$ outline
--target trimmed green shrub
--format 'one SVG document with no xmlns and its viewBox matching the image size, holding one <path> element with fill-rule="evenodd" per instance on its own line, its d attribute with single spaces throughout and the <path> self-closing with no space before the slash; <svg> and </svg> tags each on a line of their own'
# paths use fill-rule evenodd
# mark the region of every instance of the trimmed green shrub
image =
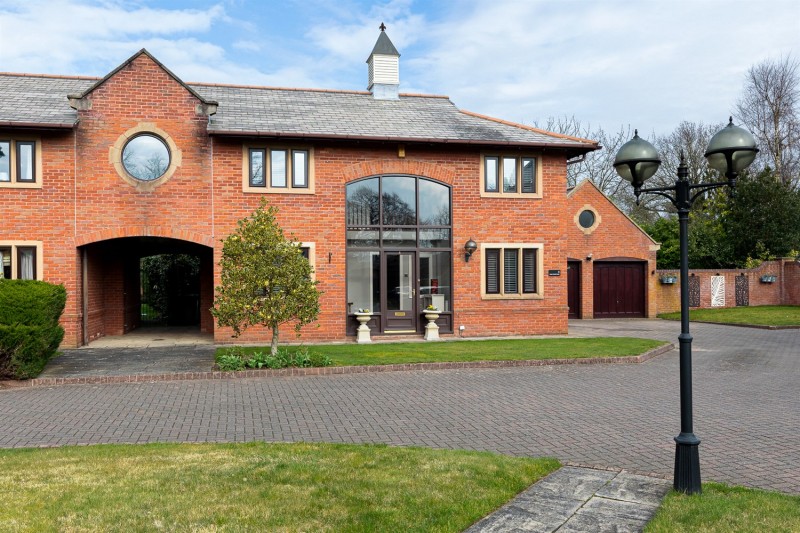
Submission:
<svg viewBox="0 0 800 533">
<path fill-rule="evenodd" d="M 0 378 L 26 379 L 36 377 L 55 353 L 64 335 L 64 331 L 58 322 L 66 304 L 66 289 L 62 286 L 31 280 L 0 280 Z"/>
<path fill-rule="evenodd" d="M 280 369 L 292 367 L 303 368 L 332 366 L 332 360 L 328 356 L 315 352 L 311 352 L 305 345 L 295 349 L 280 348 L 275 356 L 269 352 L 257 351 L 250 353 L 239 346 L 233 346 L 216 355 L 215 361 L 220 371 L 239 371 L 249 369 Z"/>
<path fill-rule="evenodd" d="M 59 326 L 50 326 L 0 325 L 0 378 L 27 379 L 38 376 L 55 353 L 64 335 L 64 330 Z"/>
<path fill-rule="evenodd" d="M 0 284 L 0 325 L 11 325 L 16 324 L 31 325 L 51 325 L 57 323 L 64 309 L 66 301 L 66 289 L 61 285 L 54 285 L 43 281 L 27 280 L 9 280 L 1 279 Z"/>
</svg>

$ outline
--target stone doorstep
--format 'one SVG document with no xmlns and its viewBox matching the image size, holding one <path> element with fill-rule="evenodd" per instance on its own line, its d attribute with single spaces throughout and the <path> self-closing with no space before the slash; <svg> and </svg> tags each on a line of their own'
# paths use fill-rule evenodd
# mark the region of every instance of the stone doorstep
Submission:
<svg viewBox="0 0 800 533">
<path fill-rule="evenodd" d="M 657 510 L 663 497 L 671 489 L 671 482 L 665 479 L 634 474 L 621 470 L 601 470 L 584 467 L 564 466 L 528 488 L 498 510 L 467 529 L 467 533 L 478 533 L 518 531 L 538 532 L 641 531 Z"/>
<path fill-rule="evenodd" d="M 38 378 L 22 381 L 0 381 L 0 388 L 50 386 L 80 384 L 94 384 L 199 380 L 231 379 L 331 375 L 405 371 L 469 369 L 564 365 L 573 364 L 597 364 L 608 363 L 621 364 L 642 363 L 674 349 L 674 344 L 670 343 L 636 356 L 569 359 L 455 362 L 419 363 L 361 366 L 270 369 L 235 371 L 215 371 L 128 375 L 116 376 L 87 376 Z"/>
</svg>

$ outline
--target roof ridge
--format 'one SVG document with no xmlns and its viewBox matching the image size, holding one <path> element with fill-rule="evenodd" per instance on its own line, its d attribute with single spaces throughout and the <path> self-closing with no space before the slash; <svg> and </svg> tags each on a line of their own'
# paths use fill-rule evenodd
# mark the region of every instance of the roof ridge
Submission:
<svg viewBox="0 0 800 533">
<path fill-rule="evenodd" d="M 331 93 L 344 94 L 371 95 L 372 93 L 368 91 L 359 90 L 337 89 L 313 88 L 292 87 L 270 86 L 266 86 L 246 84 L 224 83 L 202 82 L 187 82 L 187 85 L 203 87 L 237 88 L 246 89 L 278 90 L 285 91 Z M 399 93 L 399 96 L 450 99 L 447 95 L 416 93 Z"/>
<path fill-rule="evenodd" d="M 13 76 L 22 77 L 45 78 L 63 79 L 80 80 L 98 80 L 102 78 L 95 76 L 69 75 L 45 74 L 27 73 L 5 72 L 0 71 L 0 76 Z"/>
<path fill-rule="evenodd" d="M 213 83 L 214 82 L 187 82 L 187 85 L 206 87 L 238 88 L 247 89 L 279 90 L 288 91 L 302 91 L 317 92 L 332 93 L 355 94 L 363 94 L 367 95 L 372 93 L 366 91 L 335 89 L 311 88 L 284 87 L 272 86 L 266 86 L 243 84 Z"/>
<path fill-rule="evenodd" d="M 142 48 L 131 56 L 126 60 L 87 89 L 76 95 L 70 95 L 70 97 L 83 98 L 90 94 L 111 79 L 118 73 L 142 56 L 146 57 L 177 83 L 185 89 L 202 103 L 208 105 L 217 105 L 217 101 L 206 100 L 203 96 L 199 94 L 151 54 L 146 48 Z"/>
<path fill-rule="evenodd" d="M 566 135 L 510 121 L 461 109 L 458 110 L 465 114 L 492 121 L 542 134 L 565 139 L 595 145 L 599 147 L 599 142 L 588 139 Z"/>
</svg>

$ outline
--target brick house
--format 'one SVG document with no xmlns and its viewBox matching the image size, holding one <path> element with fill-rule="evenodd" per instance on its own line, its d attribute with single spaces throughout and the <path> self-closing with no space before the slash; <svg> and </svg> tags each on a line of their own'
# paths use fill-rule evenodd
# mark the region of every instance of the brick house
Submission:
<svg viewBox="0 0 800 533">
<path fill-rule="evenodd" d="M 468 336 L 566 333 L 567 325 L 567 257 L 585 257 L 575 246 L 575 204 L 601 205 L 603 223 L 591 239 L 595 257 L 629 256 L 650 263 L 652 242 L 635 237 L 639 252 L 615 251 L 634 225 L 599 199 L 584 186 L 566 196 L 566 160 L 599 148 L 595 143 L 460 110 L 445 96 L 399 94 L 399 53 L 382 31 L 368 62 L 369 91 L 334 91 L 185 83 L 143 49 L 103 78 L 0 73 L 0 193 L 5 207 L 0 237 L 1 272 L 5 278 L 35 278 L 66 285 L 69 300 L 62 320 L 66 333 L 63 346 L 80 346 L 102 336 L 124 334 L 140 326 L 142 304 L 140 258 L 175 252 L 200 259 L 195 291 L 196 325 L 220 342 L 231 342 L 230 331 L 215 326 L 209 311 L 220 272 L 221 241 L 266 198 L 279 209 L 281 227 L 301 241 L 322 289 L 320 327 L 304 328 L 304 340 L 345 340 L 355 333 L 354 311 L 369 307 L 375 314 L 370 326 L 375 334 L 423 334 L 422 308 L 431 303 L 441 308 L 440 332 Z M 269 332 L 251 327 L 239 342 L 259 342 L 269 339 Z M 463 245 L 472 238 L 478 249 L 468 257 Z M 608 227 L 608 239 L 596 237 Z"/>
<path fill-rule="evenodd" d="M 569 318 L 635 318 L 654 317 L 657 312 L 657 300 L 654 296 L 659 288 L 656 274 L 656 254 L 661 246 L 628 217 L 590 181 L 586 180 L 567 193 L 568 206 L 566 215 L 568 219 L 567 273 Z"/>
</svg>

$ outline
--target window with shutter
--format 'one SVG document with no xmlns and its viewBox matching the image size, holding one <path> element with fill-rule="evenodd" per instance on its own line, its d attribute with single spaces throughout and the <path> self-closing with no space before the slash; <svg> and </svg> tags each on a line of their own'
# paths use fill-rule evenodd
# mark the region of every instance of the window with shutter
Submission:
<svg viewBox="0 0 800 533">
<path fill-rule="evenodd" d="M 532 156 L 506 155 L 491 153 L 482 156 L 481 173 L 481 196 L 485 197 L 522 198 L 541 198 L 540 189 L 540 172 L 538 167 L 540 163 L 539 158 Z"/>
<path fill-rule="evenodd" d="M 486 269 L 486 294 L 500 294 L 500 249 L 488 249 L 485 251 Z"/>
<path fill-rule="evenodd" d="M 483 278 L 482 295 L 483 299 L 539 299 L 543 298 L 542 289 L 542 243 L 486 243 L 482 251 L 482 274 Z"/>
<path fill-rule="evenodd" d="M 525 249 L 523 252 L 523 263 L 522 267 L 523 275 L 523 293 L 529 294 L 536 292 L 536 249 Z"/>
<path fill-rule="evenodd" d="M 503 258 L 504 266 L 504 294 L 515 294 L 519 293 L 518 282 L 518 249 L 505 249 Z"/>
</svg>

